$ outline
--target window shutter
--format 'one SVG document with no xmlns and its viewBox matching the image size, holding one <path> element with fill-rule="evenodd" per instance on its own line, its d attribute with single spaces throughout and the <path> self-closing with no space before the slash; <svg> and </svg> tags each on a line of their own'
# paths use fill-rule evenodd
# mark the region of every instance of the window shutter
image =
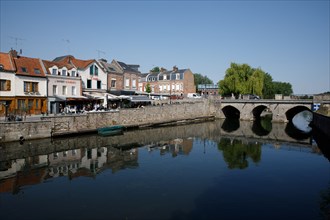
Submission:
<svg viewBox="0 0 330 220">
<path fill-rule="evenodd" d="M 7 89 L 6 87 L 6 91 L 10 91 L 11 89 L 11 81 L 9 80 L 7 80 L 6 85 Z"/>
</svg>

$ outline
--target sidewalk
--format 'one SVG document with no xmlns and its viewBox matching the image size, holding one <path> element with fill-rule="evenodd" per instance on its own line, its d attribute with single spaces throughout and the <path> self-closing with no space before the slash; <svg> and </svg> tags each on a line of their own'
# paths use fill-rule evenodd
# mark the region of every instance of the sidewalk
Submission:
<svg viewBox="0 0 330 220">
<path fill-rule="evenodd" d="M 25 121 L 40 121 L 43 116 L 42 114 L 38 115 L 30 115 L 32 116 L 28 115 L 24 117 L 23 115 L 22 119 L 23 123 Z M 18 120 L 16 121 L 8 121 L 8 119 L 6 120 L 7 119 L 3 116 L 4 117 L 0 117 L 0 122 L 19 122 Z"/>
</svg>

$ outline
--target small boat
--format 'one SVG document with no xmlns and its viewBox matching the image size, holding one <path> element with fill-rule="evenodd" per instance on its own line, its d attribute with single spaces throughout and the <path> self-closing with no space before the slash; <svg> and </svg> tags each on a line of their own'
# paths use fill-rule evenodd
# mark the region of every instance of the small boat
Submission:
<svg viewBox="0 0 330 220">
<path fill-rule="evenodd" d="M 107 136 L 119 134 L 122 134 L 124 129 L 124 126 L 120 125 L 112 125 L 114 126 L 110 126 L 99 128 L 98 130 L 98 134 L 102 136 Z"/>
</svg>

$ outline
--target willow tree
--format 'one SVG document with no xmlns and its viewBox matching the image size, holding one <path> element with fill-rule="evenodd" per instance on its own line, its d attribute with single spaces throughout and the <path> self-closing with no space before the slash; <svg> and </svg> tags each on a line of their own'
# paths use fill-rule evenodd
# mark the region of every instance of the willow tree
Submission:
<svg viewBox="0 0 330 220">
<path fill-rule="evenodd" d="M 232 93 L 236 95 L 241 94 L 254 94 L 262 96 L 264 76 L 266 74 L 260 68 L 256 69 L 252 68 L 247 64 L 241 64 L 231 63 L 230 68 L 227 69 L 224 79 L 219 82 L 220 94 L 227 95 Z"/>
</svg>

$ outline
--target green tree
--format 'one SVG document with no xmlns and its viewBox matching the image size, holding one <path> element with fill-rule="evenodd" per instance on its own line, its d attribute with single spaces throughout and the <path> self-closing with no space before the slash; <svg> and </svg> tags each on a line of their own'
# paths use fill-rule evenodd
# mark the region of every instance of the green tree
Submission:
<svg viewBox="0 0 330 220">
<path fill-rule="evenodd" d="M 160 72 L 160 68 L 158 66 L 154 67 L 151 71 L 150 69 L 150 72 L 155 73 L 159 73 Z"/>
<path fill-rule="evenodd" d="M 151 93 L 151 88 L 149 83 L 147 83 L 146 86 L 146 91 L 147 93 Z"/>
<path fill-rule="evenodd" d="M 272 76 L 268 73 L 265 73 L 264 78 L 264 85 L 262 93 L 263 94 L 263 98 L 268 99 L 273 99 L 274 97 L 274 89 Z"/>
<path fill-rule="evenodd" d="M 203 74 L 195 73 L 194 76 L 194 81 L 196 89 L 197 92 L 198 88 L 198 85 L 203 84 L 213 84 L 213 81 L 206 76 L 201 75 Z"/>
<path fill-rule="evenodd" d="M 274 90 L 273 89 L 274 94 L 282 94 L 286 96 L 291 95 L 293 93 L 292 86 L 290 83 L 280 82 L 273 82 L 273 86 Z"/>
<path fill-rule="evenodd" d="M 198 73 L 195 73 L 194 75 L 194 79 L 195 85 L 204 84 L 213 84 L 213 81 L 206 76 L 204 76 Z"/>
<path fill-rule="evenodd" d="M 265 72 L 259 68 L 257 69 L 252 68 L 247 64 L 241 64 L 231 63 L 230 67 L 226 71 L 225 78 L 219 82 L 220 94 L 227 95 L 234 93 L 235 95 L 242 94 L 254 94 L 262 96 L 264 78 Z"/>
</svg>

